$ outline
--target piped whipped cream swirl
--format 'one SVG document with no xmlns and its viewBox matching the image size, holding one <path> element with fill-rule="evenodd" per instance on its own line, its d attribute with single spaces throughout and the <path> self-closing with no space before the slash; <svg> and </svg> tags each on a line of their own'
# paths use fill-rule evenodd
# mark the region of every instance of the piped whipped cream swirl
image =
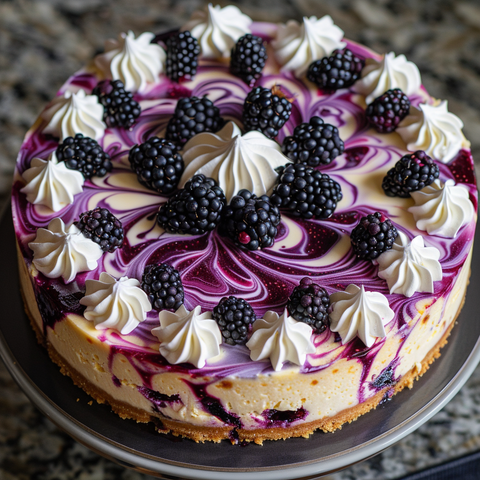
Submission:
<svg viewBox="0 0 480 480">
<path fill-rule="evenodd" d="M 57 96 L 41 114 L 41 118 L 48 123 L 43 130 L 43 133 L 52 135 L 59 138 L 61 142 L 67 137 L 71 136 L 74 137 L 78 133 L 97 140 L 103 136 L 106 126 L 103 120 L 104 108 L 98 101 L 98 97 L 94 95 L 88 95 L 82 88 L 76 93 L 67 90 L 63 95 Z"/>
<path fill-rule="evenodd" d="M 288 361 L 298 365 L 304 365 L 307 355 L 316 351 L 312 338 L 312 328 L 303 322 L 298 322 L 289 315 L 286 308 L 281 316 L 272 311 L 267 311 L 262 319 L 256 320 L 253 325 L 253 333 L 246 345 L 251 351 L 250 358 L 255 361 L 269 358 L 275 371 L 281 370 L 284 363 Z"/>
<path fill-rule="evenodd" d="M 83 191 L 84 177 L 79 171 L 68 169 L 64 162 L 58 162 L 55 152 L 53 152 L 49 161 L 37 157 L 32 159 L 30 167 L 21 174 L 26 184 L 20 191 L 25 194 L 29 203 L 42 205 L 46 206 L 55 212 L 61 211 L 64 207 L 73 203 L 75 195 Z"/>
<path fill-rule="evenodd" d="M 240 37 L 250 32 L 251 18 L 241 12 L 239 8 L 232 5 L 221 8 L 219 5 L 213 6 L 209 3 L 207 11 L 198 11 L 194 12 L 190 20 L 182 27 L 182 31 L 190 31 L 193 37 L 197 39 L 201 48 L 201 53 L 204 58 L 228 58 L 232 48 Z"/>
<path fill-rule="evenodd" d="M 37 269 L 39 271 L 49 278 L 57 278 L 62 277 L 65 283 L 70 283 L 75 280 L 76 276 L 79 272 L 91 271 L 98 267 L 98 260 L 102 257 L 103 253 L 102 249 L 94 242 L 90 239 L 86 238 L 76 226 L 72 224 L 67 229 L 64 223 L 60 218 L 55 218 L 49 222 L 47 230 L 39 227 L 35 240 L 27 245 L 33 250 L 34 256 L 33 263 Z"/>
<path fill-rule="evenodd" d="M 266 194 L 273 188 L 278 177 L 277 168 L 291 162 L 282 152 L 280 146 L 260 132 L 256 131 L 251 131 L 242 136 L 242 132 L 234 122 L 228 122 L 219 132 L 215 133 L 206 132 L 197 134 L 185 144 L 183 155 L 185 169 L 179 184 L 180 189 L 194 174 L 202 174 L 215 179 L 223 190 L 228 201 L 242 189 L 247 189 L 258 196 Z"/>
<path fill-rule="evenodd" d="M 422 236 L 417 236 L 410 241 L 408 237 L 400 231 L 391 249 L 381 254 L 377 259 L 379 267 L 378 276 L 386 280 L 391 293 L 397 293 L 402 294 L 407 297 L 411 297 L 415 292 L 423 292 L 434 293 L 434 281 L 438 281 L 442 279 L 442 268 L 439 261 L 440 253 L 438 249 L 434 247 L 426 247 Z"/>
<path fill-rule="evenodd" d="M 447 238 L 455 238 L 458 232 L 462 226 L 470 222 L 474 216 L 474 208 L 469 196 L 467 188 L 462 185 L 456 185 L 453 179 L 448 180 L 443 184 L 438 178 L 434 183 L 416 192 L 411 192 L 411 195 L 415 202 L 415 206 L 410 207 L 408 211 L 412 213 L 415 219 L 417 228 L 429 234 Z"/>
<path fill-rule="evenodd" d="M 342 41 L 344 34 L 343 30 L 336 26 L 330 16 L 326 15 L 318 20 L 316 16 L 304 17 L 301 25 L 296 20 L 291 20 L 284 24 L 280 24 L 277 31 L 277 35 L 272 44 L 275 51 L 275 56 L 277 60 L 282 66 L 282 71 L 294 71 L 296 77 L 301 77 L 307 72 L 309 65 L 313 62 L 331 54 L 334 50 L 344 48 L 347 44 Z"/>
<path fill-rule="evenodd" d="M 94 322 L 95 328 L 101 330 L 112 328 L 124 335 L 131 333 L 138 325 L 146 319 L 146 313 L 152 308 L 147 295 L 140 287 L 140 282 L 136 279 L 126 277 L 122 277 L 118 280 L 105 272 L 101 272 L 99 280 L 86 279 L 86 294 L 80 301 L 81 304 L 87 307 L 84 313 L 84 317 L 88 320 Z"/>
<path fill-rule="evenodd" d="M 368 347 L 372 346 L 376 339 L 386 337 L 384 326 L 395 317 L 394 311 L 390 307 L 387 299 L 382 293 L 365 291 L 364 286 L 359 287 L 353 283 L 347 286 L 344 292 L 337 292 L 331 295 L 331 309 L 330 316 L 331 322 L 330 329 L 335 332 L 339 333 L 342 339 L 342 344 L 346 344 L 357 336 L 362 340 L 364 344 Z"/>
<path fill-rule="evenodd" d="M 199 368 L 205 367 L 206 361 L 219 355 L 222 336 L 217 323 L 211 316 L 211 312 L 201 313 L 201 307 L 197 306 L 190 313 L 183 305 L 174 313 L 164 310 L 159 313 L 160 327 L 153 328 L 152 332 L 160 341 L 159 352 L 172 364 L 189 363 Z"/>
</svg>

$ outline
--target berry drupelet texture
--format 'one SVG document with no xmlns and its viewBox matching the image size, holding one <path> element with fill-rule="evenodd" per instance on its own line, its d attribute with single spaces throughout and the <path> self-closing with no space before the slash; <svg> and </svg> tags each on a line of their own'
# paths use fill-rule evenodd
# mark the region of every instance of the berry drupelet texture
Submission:
<svg viewBox="0 0 480 480">
<path fill-rule="evenodd" d="M 343 153 L 344 149 L 344 143 L 339 134 L 338 128 L 330 124 L 326 124 L 319 116 L 313 116 L 308 123 L 302 123 L 295 128 L 292 136 L 285 137 L 282 147 L 283 153 L 294 162 L 314 167 L 331 163 L 335 158 Z"/>
<path fill-rule="evenodd" d="M 141 114 L 141 108 L 139 104 L 133 97 L 132 93 L 125 90 L 123 82 L 119 80 L 103 80 L 93 89 L 92 94 L 97 96 L 104 109 L 104 120 L 108 127 L 117 127 L 130 128 Z"/>
<path fill-rule="evenodd" d="M 158 265 L 151 265 L 147 266 L 142 277 L 142 288 L 148 296 L 153 308 L 158 311 L 166 309 L 172 310 L 176 310 L 183 304 L 184 298 L 184 289 L 179 272 L 170 265 L 165 263 Z"/>
<path fill-rule="evenodd" d="M 395 167 L 389 170 L 383 180 L 382 187 L 386 195 L 392 197 L 396 196 L 406 198 L 410 197 L 410 192 L 418 191 L 431 184 L 439 177 L 439 166 L 423 151 L 417 151 L 413 153 L 405 155 L 396 163 Z"/>
<path fill-rule="evenodd" d="M 267 59 L 267 54 L 264 42 L 260 37 L 250 34 L 246 34 L 239 39 L 231 51 L 231 57 L 230 70 L 232 74 L 242 79 L 247 85 L 252 86 L 258 78 L 260 78 Z"/>
<path fill-rule="evenodd" d="M 85 237 L 90 239 L 99 245 L 103 251 L 112 253 L 118 248 L 122 246 L 124 238 L 124 232 L 121 221 L 118 219 L 106 208 L 96 207 L 95 209 L 82 213 L 80 217 L 79 221 L 75 222 L 75 226 L 80 230 Z"/>
<path fill-rule="evenodd" d="M 129 161 L 132 169 L 137 175 L 139 182 L 148 188 L 156 191 L 162 194 L 169 194 L 175 190 L 184 170 L 184 164 L 182 156 L 177 150 L 177 146 L 173 143 L 167 140 L 156 137 L 152 137 L 145 142 L 139 145 L 135 145 L 129 152 Z"/>
<path fill-rule="evenodd" d="M 278 182 L 274 188 L 270 199 L 272 203 L 278 207 L 288 210 L 292 215 L 306 219 L 316 218 L 317 219 L 324 219 L 329 217 L 334 213 L 338 202 L 343 198 L 340 185 L 326 174 L 323 174 L 319 171 L 301 164 L 288 164 L 280 170 Z"/>
<path fill-rule="evenodd" d="M 230 345 L 244 345 L 247 341 L 249 332 L 251 331 L 253 322 L 256 320 L 256 315 L 249 303 L 243 299 L 232 296 L 222 298 L 218 305 L 213 310 L 212 317 L 217 323 L 221 331 L 224 342 Z"/>
<path fill-rule="evenodd" d="M 329 317 L 328 312 L 330 305 L 330 299 L 328 294 L 324 288 L 313 282 L 311 278 L 305 276 L 301 281 L 299 286 L 295 287 L 287 302 L 287 309 L 289 313 L 295 320 L 303 322 L 312 327 L 314 333 L 319 334 L 323 332 L 329 324 Z"/>
<path fill-rule="evenodd" d="M 244 189 L 238 192 L 231 200 L 229 205 L 225 209 L 221 231 L 232 239 L 237 246 L 250 250 L 254 250 L 266 248 L 272 246 L 277 233 L 277 226 L 279 225 L 281 218 L 278 208 L 272 204 L 268 196 L 264 195 L 259 197 Z"/>
<path fill-rule="evenodd" d="M 331 56 L 325 57 L 310 64 L 307 74 L 307 78 L 314 83 L 320 88 L 325 89 L 335 90 L 349 87 L 355 83 L 361 76 L 361 72 L 365 64 L 364 60 L 356 55 L 348 49 L 334 51 Z"/>
<path fill-rule="evenodd" d="M 408 115 L 410 107 L 410 101 L 400 88 L 395 88 L 387 91 L 382 95 L 376 98 L 373 102 L 369 104 L 366 110 L 366 117 L 370 124 L 380 133 L 390 133 L 396 130 L 399 123 Z"/>
<path fill-rule="evenodd" d="M 192 79 L 196 74 L 198 63 L 198 58 L 200 51 L 200 47 L 196 38 L 192 36 L 189 31 L 177 32 L 169 36 L 166 40 L 167 53 L 166 60 L 166 74 L 173 81 L 178 82 L 183 79 L 188 80 Z"/>
<path fill-rule="evenodd" d="M 222 189 L 217 185 L 216 181 L 201 174 L 192 177 L 192 179 L 185 184 L 184 188 L 180 190 L 170 198 L 166 204 L 162 205 L 157 215 L 157 221 L 160 226 L 170 233 L 175 233 L 197 235 L 201 235 L 214 229 L 219 223 L 221 219 L 221 215 L 226 203 L 225 195 Z"/>
<path fill-rule="evenodd" d="M 389 219 L 379 212 L 375 212 L 374 214 L 370 214 L 365 217 L 362 217 L 359 223 L 353 230 L 351 234 L 351 243 L 355 254 L 358 258 L 366 260 L 373 260 L 386 251 L 391 249 L 395 240 L 398 235 L 398 231 Z"/>
<path fill-rule="evenodd" d="M 278 135 L 279 131 L 290 117 L 292 105 L 280 88 L 276 85 L 271 89 L 259 86 L 254 88 L 246 97 L 243 108 L 243 120 L 245 131 L 257 130 L 261 132 L 269 138 L 273 139 Z"/>
</svg>

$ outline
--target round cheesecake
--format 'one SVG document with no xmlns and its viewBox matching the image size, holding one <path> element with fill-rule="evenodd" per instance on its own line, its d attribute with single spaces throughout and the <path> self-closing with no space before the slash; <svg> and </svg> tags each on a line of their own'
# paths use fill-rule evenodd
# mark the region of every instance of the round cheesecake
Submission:
<svg viewBox="0 0 480 480">
<path fill-rule="evenodd" d="M 12 194 L 12 210 L 17 241 L 21 285 L 27 313 L 38 336 L 62 371 L 100 403 L 107 402 L 120 417 L 155 423 L 159 430 L 201 441 L 262 441 L 309 435 L 318 429 L 331 432 L 367 412 L 421 376 L 440 352 L 462 306 L 468 282 L 476 219 L 477 193 L 473 162 L 467 143 L 451 146 L 455 151 L 448 159 L 434 158 L 439 170 L 438 188 L 459 188 L 472 213 L 451 233 L 425 226 L 418 192 L 406 198 L 386 195 L 381 182 L 402 157 L 422 148 L 414 146 L 423 134 L 415 133 L 414 113 L 436 103 L 421 86 L 408 95 L 412 110 L 396 132 L 380 133 L 368 123 L 365 111 L 375 91 L 364 92 L 369 67 L 383 58 L 364 47 L 344 39 L 347 48 L 366 63 L 361 80 L 349 88 L 323 89 L 283 62 L 280 52 L 277 24 L 251 23 L 249 30 L 264 40 L 269 58 L 254 87 L 280 88 L 291 105 L 291 114 L 274 140 L 280 146 L 299 124 L 317 116 L 337 128 L 345 150 L 329 163 L 315 168 L 339 183 L 343 195 L 331 217 L 303 219 L 282 208 L 274 245 L 253 251 L 241 247 L 217 228 L 199 236 L 170 232 L 158 220 L 158 210 L 172 198 L 141 185 L 129 162 L 129 150 L 155 136 L 163 138 L 180 98 L 206 96 L 217 106 L 226 125 L 211 134 L 199 133 L 190 140 L 202 151 L 203 142 L 229 128 L 243 129 L 243 106 L 252 86 L 231 73 L 228 56 L 211 58 L 203 41 L 195 76 L 178 84 L 162 72 L 133 93 L 142 111 L 131 127 L 112 126 L 90 129 L 114 166 L 104 175 L 87 178 L 68 204 L 55 211 L 50 206 L 28 200 L 25 175 L 35 158 L 47 160 L 62 141 L 47 114 L 50 104 L 27 135 L 19 154 Z M 87 283 L 107 274 L 118 280 L 126 277 L 141 282 L 147 266 L 167 263 L 179 272 L 184 291 L 183 310 L 213 312 L 223 298 L 232 296 L 246 300 L 257 315 L 247 344 L 229 345 L 224 339 L 219 342 L 218 354 L 207 358 L 203 365 L 168 360 L 156 331 L 162 327 L 156 308 L 146 308 L 145 317 L 128 332 L 114 326 L 99 328 L 86 313 Z M 122 247 L 98 256 L 95 267 L 75 274 L 73 278 L 47 276 L 36 267 L 32 243 L 38 242 L 38 229 L 48 229 L 53 219 L 60 218 L 66 226 L 77 223 L 83 213 L 99 207 L 107 209 L 122 223 L 124 234 Z M 326 290 L 331 299 L 330 321 L 322 332 L 307 331 L 308 347 L 301 352 L 299 361 L 286 360 L 275 364 L 273 356 L 253 359 L 251 344 L 260 319 L 276 314 L 281 319 L 291 294 L 306 276 Z M 376 212 L 389 219 L 409 245 L 418 237 L 437 254 L 435 276 L 430 271 L 431 292 L 414 275 L 402 281 L 417 288 L 407 294 L 396 288 L 381 255 L 374 261 L 361 258 L 352 246 L 352 233 L 363 218 Z M 378 310 L 384 333 L 375 334 L 375 327 L 361 324 L 357 331 L 370 330 L 367 340 L 359 332 L 348 339 L 334 319 L 340 304 L 334 297 L 349 291 L 349 285 L 382 297 L 388 316 Z M 58 93 L 58 99 L 83 90 L 88 97 L 105 76 L 98 62 L 72 76 Z M 436 209 L 446 217 L 458 217 L 441 204 Z M 417 270 L 428 270 L 428 262 L 421 261 Z M 180 149 L 186 159 L 190 144 Z"/>
</svg>

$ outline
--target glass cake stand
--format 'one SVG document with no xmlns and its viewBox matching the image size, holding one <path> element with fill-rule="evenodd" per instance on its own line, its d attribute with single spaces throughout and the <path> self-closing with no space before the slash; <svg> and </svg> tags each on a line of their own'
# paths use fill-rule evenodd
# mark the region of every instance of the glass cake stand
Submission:
<svg viewBox="0 0 480 480">
<path fill-rule="evenodd" d="M 23 308 L 23 303 L 20 295 L 16 261 L 15 238 L 10 214 L 8 209 L 0 222 L 0 236 L 2 271 L 0 278 L 0 302 L 3 311 L 0 317 L 0 354 L 12 376 L 36 407 L 61 429 L 92 450 L 126 467 L 165 479 L 228 480 L 268 480 L 315 479 L 376 455 L 416 429 L 434 415 L 454 396 L 467 380 L 480 360 L 480 319 L 474 293 L 480 288 L 480 255 L 477 249 L 467 300 L 442 354 L 412 389 L 403 391 L 384 404 L 333 434 L 317 432 L 308 439 L 299 438 L 276 442 L 268 441 L 262 445 L 232 446 L 229 442 L 197 444 L 192 441 L 156 433 L 153 426 L 120 419 L 107 405 L 89 404 L 91 399 L 67 377 L 63 376 L 56 365 L 51 362 L 45 349 L 38 344 Z"/>
</svg>

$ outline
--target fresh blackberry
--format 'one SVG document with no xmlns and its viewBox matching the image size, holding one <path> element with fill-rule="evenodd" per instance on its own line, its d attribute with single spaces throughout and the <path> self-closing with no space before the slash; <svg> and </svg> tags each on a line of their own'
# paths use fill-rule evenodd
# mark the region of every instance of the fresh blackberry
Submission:
<svg viewBox="0 0 480 480">
<path fill-rule="evenodd" d="M 159 311 L 167 309 L 177 310 L 183 304 L 184 296 L 184 288 L 178 271 L 168 264 L 163 263 L 159 265 L 151 265 L 147 266 L 142 277 L 142 288 L 148 296 L 153 308 Z"/>
<path fill-rule="evenodd" d="M 223 190 L 217 185 L 216 181 L 201 174 L 193 176 L 185 185 L 184 188 L 180 190 L 165 204 L 161 207 L 157 215 L 157 220 L 160 226 L 171 233 L 175 233 L 196 235 L 200 235 L 212 230 L 217 226 L 220 221 L 222 212 L 225 206 L 226 202 L 225 196 Z"/>
<path fill-rule="evenodd" d="M 338 128 L 332 125 L 325 123 L 319 116 L 315 116 L 310 119 L 308 123 L 303 123 L 299 125 L 294 129 L 293 136 L 286 136 L 283 142 L 282 151 L 286 156 L 296 163 L 300 163 L 312 167 L 316 167 L 321 164 L 326 165 L 344 152 L 344 143 L 339 134 Z"/>
<path fill-rule="evenodd" d="M 279 171 L 279 179 L 270 197 L 271 202 L 278 207 L 287 209 L 292 215 L 306 219 L 316 218 L 323 219 L 330 217 L 334 212 L 337 204 L 343 197 L 340 185 L 326 174 L 323 174 L 319 171 L 301 164 L 288 164 Z"/>
<path fill-rule="evenodd" d="M 79 221 L 75 222 L 75 226 L 80 230 L 85 237 L 90 239 L 99 245 L 103 251 L 112 253 L 118 248 L 122 246 L 124 238 L 124 232 L 121 221 L 118 219 L 106 208 L 96 207 L 94 210 L 81 213 Z"/>
<path fill-rule="evenodd" d="M 358 258 L 366 260 L 374 260 L 381 254 L 391 248 L 399 232 L 389 219 L 379 212 L 375 212 L 374 214 L 370 214 L 365 217 L 362 217 L 359 223 L 353 230 L 351 234 L 351 242 L 354 252 Z"/>
<path fill-rule="evenodd" d="M 280 88 L 276 85 L 271 89 L 259 86 L 251 90 L 245 100 L 243 108 L 243 119 L 244 127 L 246 131 L 258 130 L 271 139 L 275 138 L 280 130 L 289 118 L 291 113 L 292 105 Z"/>
<path fill-rule="evenodd" d="M 120 127 L 129 128 L 135 123 L 136 119 L 140 116 L 141 108 L 138 102 L 134 100 L 132 93 L 125 90 L 123 82 L 119 80 L 103 80 L 93 89 L 92 94 L 97 96 L 104 109 L 104 120 L 108 127 Z"/>
<path fill-rule="evenodd" d="M 423 151 L 420 150 L 413 153 L 405 155 L 396 163 L 395 167 L 389 170 L 383 181 L 382 186 L 386 195 L 392 197 L 396 196 L 405 198 L 410 197 L 410 192 L 418 191 L 431 184 L 439 177 L 439 166 Z"/>
<path fill-rule="evenodd" d="M 252 250 L 262 249 L 272 246 L 277 233 L 277 226 L 279 225 L 281 217 L 278 208 L 272 204 L 268 196 L 264 195 L 259 197 L 244 189 L 238 192 L 231 200 L 223 216 L 224 220 L 222 224 L 222 232 L 230 237 L 237 246 Z"/>
<path fill-rule="evenodd" d="M 169 194 L 176 188 L 184 170 L 184 164 L 182 156 L 177 150 L 177 146 L 170 141 L 156 137 L 153 137 L 142 144 L 133 146 L 129 153 L 129 161 L 132 169 L 137 175 L 139 182 L 149 188 L 163 194 Z"/>
<path fill-rule="evenodd" d="M 350 87 L 360 78 L 361 72 L 365 64 L 364 60 L 354 54 L 348 49 L 334 51 L 331 56 L 325 57 L 310 64 L 307 74 L 307 78 L 314 83 L 320 88 L 325 89 L 337 90 L 337 89 Z"/>
<path fill-rule="evenodd" d="M 328 312 L 330 305 L 330 299 L 328 294 L 325 289 L 313 282 L 311 278 L 305 276 L 301 281 L 299 286 L 295 287 L 287 302 L 287 309 L 289 313 L 295 320 L 303 322 L 312 327 L 314 333 L 319 334 L 323 332 L 329 324 L 329 316 Z"/>
<path fill-rule="evenodd" d="M 174 113 L 167 126 L 166 133 L 166 139 L 175 143 L 181 148 L 191 138 L 198 133 L 203 132 L 216 132 L 224 125 L 224 121 L 220 116 L 219 109 L 205 96 L 201 98 L 193 96 L 179 99 Z"/>
<path fill-rule="evenodd" d="M 383 95 L 376 98 L 373 102 L 369 104 L 366 110 L 366 117 L 370 124 L 380 133 L 389 133 L 395 131 L 399 123 L 408 115 L 410 107 L 410 102 L 407 96 L 398 88 L 387 90 Z"/>
<path fill-rule="evenodd" d="M 212 317 L 218 324 L 222 334 L 225 343 L 232 345 L 244 345 L 247 341 L 248 335 L 252 328 L 252 324 L 256 319 L 256 315 L 249 303 L 242 299 L 231 296 L 222 298 L 218 305 L 213 310 Z"/>
<path fill-rule="evenodd" d="M 230 71 L 234 75 L 242 79 L 247 85 L 252 86 L 258 78 L 260 78 L 267 59 L 267 54 L 263 39 L 257 36 L 250 34 L 246 34 L 239 39 L 231 51 Z"/>
<path fill-rule="evenodd" d="M 56 154 L 57 159 L 64 162 L 67 168 L 80 171 L 87 180 L 94 176 L 102 177 L 112 170 L 112 165 L 109 154 L 105 152 L 99 144 L 93 139 L 78 133 L 73 137 L 66 137 L 61 144 L 57 147 Z"/>
<path fill-rule="evenodd" d="M 196 74 L 198 63 L 198 58 L 200 51 L 200 47 L 196 38 L 191 35 L 190 31 L 182 31 L 170 35 L 166 40 L 167 53 L 166 58 L 166 75 L 173 81 L 178 82 L 182 79 L 191 80 Z"/>
</svg>

